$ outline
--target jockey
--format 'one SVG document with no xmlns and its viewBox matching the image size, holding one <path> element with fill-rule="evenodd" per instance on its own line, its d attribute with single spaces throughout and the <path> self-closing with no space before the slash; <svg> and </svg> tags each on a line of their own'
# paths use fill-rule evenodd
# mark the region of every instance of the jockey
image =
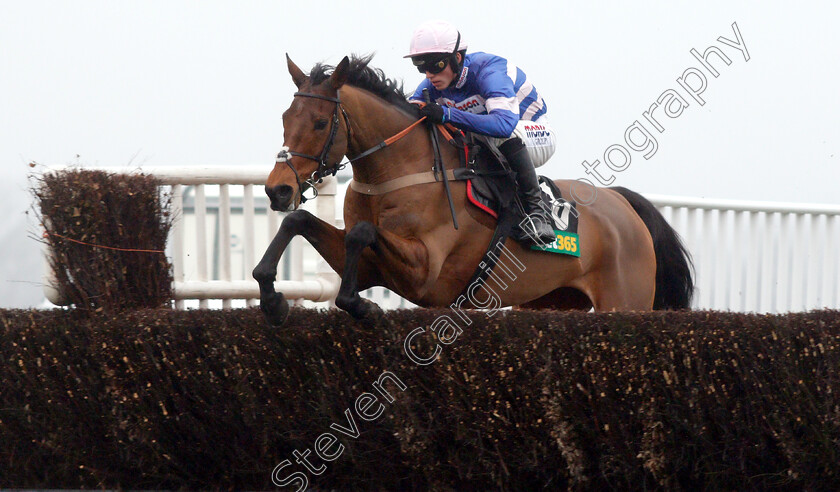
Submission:
<svg viewBox="0 0 840 492">
<path fill-rule="evenodd" d="M 487 136 L 490 142 L 498 147 L 515 173 L 520 198 L 527 214 L 532 220 L 523 221 L 520 226 L 529 228 L 519 240 L 530 240 L 537 244 L 548 244 L 556 240 L 552 224 L 541 204 L 541 195 L 535 168 L 545 163 L 554 154 L 556 139 L 545 117 L 547 109 L 544 101 L 523 71 L 504 58 L 483 52 L 466 53 L 467 44 L 453 25 L 444 21 L 429 21 L 419 26 L 415 31 L 410 44 L 410 51 L 407 56 L 425 77 L 409 100 L 413 103 L 423 103 L 423 89 L 428 88 L 432 102 L 419 110 L 421 115 L 436 123 L 449 123 L 463 130 Z"/>
</svg>

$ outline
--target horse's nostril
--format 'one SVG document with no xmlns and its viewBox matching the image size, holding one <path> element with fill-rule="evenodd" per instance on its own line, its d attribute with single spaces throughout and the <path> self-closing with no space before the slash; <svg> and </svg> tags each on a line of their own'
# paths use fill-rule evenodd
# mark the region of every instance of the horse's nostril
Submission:
<svg viewBox="0 0 840 492">
<path fill-rule="evenodd" d="M 272 199 L 276 199 L 282 201 L 288 199 L 292 193 L 292 187 L 287 185 L 279 185 L 272 188 L 266 186 L 265 190 L 268 197 Z"/>
<path fill-rule="evenodd" d="M 291 197 L 293 190 L 291 186 L 286 185 L 282 185 L 275 188 L 277 195 L 278 199 L 285 201 Z"/>
<path fill-rule="evenodd" d="M 272 188 L 266 186 L 265 189 L 266 194 L 270 200 L 272 209 L 277 210 L 283 210 L 288 206 L 293 194 L 293 187 L 286 185 L 279 185 Z"/>
</svg>

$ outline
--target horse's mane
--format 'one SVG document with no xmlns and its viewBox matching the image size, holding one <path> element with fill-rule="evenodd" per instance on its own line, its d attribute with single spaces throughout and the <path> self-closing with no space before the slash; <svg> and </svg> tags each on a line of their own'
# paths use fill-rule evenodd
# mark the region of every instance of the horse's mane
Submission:
<svg viewBox="0 0 840 492">
<path fill-rule="evenodd" d="M 393 104 L 413 113 L 416 112 L 416 106 L 408 102 L 403 83 L 388 78 L 381 69 L 368 66 L 374 54 L 362 56 L 353 54 L 350 58 L 347 83 L 355 87 L 366 90 Z M 311 84 L 316 85 L 328 79 L 335 67 L 318 62 L 310 71 Z"/>
</svg>

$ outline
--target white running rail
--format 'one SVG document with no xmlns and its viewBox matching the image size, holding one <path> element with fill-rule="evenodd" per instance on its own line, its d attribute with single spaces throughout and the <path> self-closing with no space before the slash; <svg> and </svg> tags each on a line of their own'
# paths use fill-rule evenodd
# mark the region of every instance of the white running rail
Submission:
<svg viewBox="0 0 840 492">
<path fill-rule="evenodd" d="M 692 308 L 760 312 L 781 312 L 840 307 L 840 206 L 705 199 L 656 195 L 646 195 L 680 234 L 693 257 L 696 271 L 696 292 Z M 176 306 L 229 307 L 233 304 L 255 305 L 259 296 L 258 285 L 249 274 L 278 229 L 282 214 L 271 212 L 262 188 L 270 169 L 265 166 L 224 167 L 152 167 L 136 170 L 157 176 L 171 191 L 174 222 L 168 249 L 174 269 Z M 339 278 L 302 238 L 295 238 L 281 260 L 275 287 L 290 299 L 304 299 L 314 302 L 330 302 L 337 293 Z M 341 196 L 335 178 L 326 178 L 319 190 L 319 197 L 304 207 L 331 224 L 341 227 Z M 381 287 L 362 293 L 384 307 L 411 307 L 410 303 Z M 60 294 L 47 283 L 45 290 L 51 302 L 59 304 Z M 103 168 L 110 172 L 133 172 L 127 169 Z"/>
<path fill-rule="evenodd" d="M 840 262 L 837 257 L 840 246 L 840 205 L 828 205 L 704 199 L 655 195 L 646 195 L 680 234 L 693 257 L 696 270 L 696 291 L 692 308 L 703 309 L 776 313 L 840 307 Z"/>
</svg>

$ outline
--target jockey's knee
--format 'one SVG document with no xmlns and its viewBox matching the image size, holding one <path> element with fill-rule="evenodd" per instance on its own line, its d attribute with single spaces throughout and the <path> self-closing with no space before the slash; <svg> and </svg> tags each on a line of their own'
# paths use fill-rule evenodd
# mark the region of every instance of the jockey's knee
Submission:
<svg viewBox="0 0 840 492">
<path fill-rule="evenodd" d="M 506 139 L 497 139 L 496 142 L 501 151 L 501 146 L 513 140 L 518 139 L 527 150 L 530 158 L 534 167 L 539 167 L 546 163 L 554 154 L 556 147 L 556 136 L 554 131 L 548 122 L 547 118 L 544 116 L 535 121 L 520 120 L 510 137 Z"/>
</svg>

